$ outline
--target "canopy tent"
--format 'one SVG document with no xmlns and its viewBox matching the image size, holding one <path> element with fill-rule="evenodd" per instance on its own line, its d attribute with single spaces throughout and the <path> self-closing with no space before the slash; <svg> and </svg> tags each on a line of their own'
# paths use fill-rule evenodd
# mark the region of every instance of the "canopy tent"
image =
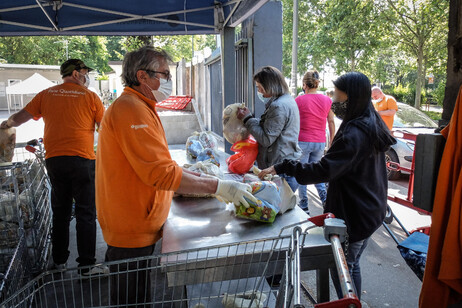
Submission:
<svg viewBox="0 0 462 308">
<path fill-rule="evenodd" d="M 226 26 L 235 27 L 269 0 L 167 0 L 161 1 L 133 0 L 129 1 L 123 0 L 100 1 L 88 0 L 1 0 L 0 5 L 0 36 L 51 35 L 146 35 L 217 34 Z"/>
<path fill-rule="evenodd" d="M 23 108 L 24 102 L 23 95 L 32 94 L 36 94 L 43 90 L 48 88 L 54 86 L 55 84 L 38 73 L 34 73 L 33 75 L 26 79 L 20 82 L 10 86 L 6 87 L 8 110 L 10 113 L 10 108 L 12 105 L 15 110 L 19 107 Z"/>
<path fill-rule="evenodd" d="M 34 73 L 33 75 L 26 79 L 20 82 L 10 86 L 6 87 L 6 94 L 35 94 L 47 88 L 54 86 L 55 84 L 38 73 Z"/>
</svg>

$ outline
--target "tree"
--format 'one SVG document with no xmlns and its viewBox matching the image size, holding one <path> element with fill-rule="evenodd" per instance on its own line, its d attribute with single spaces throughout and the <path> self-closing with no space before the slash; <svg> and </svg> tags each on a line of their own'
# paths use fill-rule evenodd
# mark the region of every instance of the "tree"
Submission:
<svg viewBox="0 0 462 308">
<path fill-rule="evenodd" d="M 421 94 L 425 79 L 426 67 L 433 57 L 430 46 L 436 43 L 441 42 L 443 38 L 447 37 L 447 27 L 440 21 L 446 19 L 448 7 L 448 0 L 387 0 L 388 6 L 384 5 L 384 15 L 389 23 L 393 25 L 393 33 L 396 33 L 394 39 L 400 42 L 402 50 L 406 51 L 416 59 L 417 67 L 417 77 L 415 83 L 416 94 L 415 99 L 415 107 L 420 109 L 421 101 Z"/>
<path fill-rule="evenodd" d="M 462 85 L 462 37 L 460 36 L 462 32 L 462 21 L 460 17 L 462 13 L 461 9 L 462 5 L 462 0 L 450 0 L 449 17 L 449 32 L 447 46 L 448 53 L 447 66 L 447 79 L 443 104 L 442 124 L 447 124 L 451 117 L 455 104 L 459 89 Z"/>
</svg>

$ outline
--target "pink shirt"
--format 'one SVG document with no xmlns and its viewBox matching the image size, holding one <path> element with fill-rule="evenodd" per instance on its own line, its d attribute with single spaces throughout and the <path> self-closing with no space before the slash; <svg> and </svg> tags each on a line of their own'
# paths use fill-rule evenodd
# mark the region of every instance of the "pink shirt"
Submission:
<svg viewBox="0 0 462 308">
<path fill-rule="evenodd" d="M 299 141 L 306 142 L 326 142 L 326 125 L 328 114 L 332 104 L 332 102 L 330 98 L 322 94 L 306 94 L 296 98 L 295 100 L 298 106 L 300 115 L 300 126 Z"/>
</svg>

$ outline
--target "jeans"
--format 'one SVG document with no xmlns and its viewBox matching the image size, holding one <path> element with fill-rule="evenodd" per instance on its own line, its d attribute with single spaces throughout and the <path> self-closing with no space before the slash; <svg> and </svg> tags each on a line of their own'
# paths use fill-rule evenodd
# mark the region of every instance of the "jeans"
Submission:
<svg viewBox="0 0 462 308">
<path fill-rule="evenodd" d="M 152 305 L 143 303 L 152 301 L 151 292 L 151 281 L 150 272 L 151 260 L 140 260 L 142 261 L 124 262 L 110 266 L 110 270 L 111 274 L 110 279 L 110 305 L 124 306 L 131 304 L 129 307 L 151 307 Z M 153 255 L 155 244 L 146 247 L 136 248 L 125 248 L 115 247 L 108 245 L 105 260 L 107 262 Z"/>
<path fill-rule="evenodd" d="M 361 297 L 361 290 L 362 284 L 360 268 L 360 258 L 367 245 L 369 238 L 365 239 L 357 242 L 349 243 L 346 258 L 347 263 L 350 275 L 354 285 L 356 294 L 359 300 Z M 343 297 L 342 294 L 339 279 L 337 273 L 331 275 L 339 299 Z"/>
<path fill-rule="evenodd" d="M 95 263 L 96 235 L 95 181 L 95 160 L 91 160 L 76 156 L 59 156 L 46 159 L 46 165 L 52 188 L 51 195 L 51 206 L 53 214 L 52 221 L 52 256 L 55 264 L 62 264 L 66 263 L 69 256 L 69 228 L 72 210 L 73 201 L 75 200 L 75 209 L 77 244 L 78 256 L 77 261 L 80 266 L 91 265 Z"/>
<path fill-rule="evenodd" d="M 300 159 L 300 163 L 307 163 L 318 162 L 322 157 L 324 153 L 325 143 L 305 142 L 299 141 L 299 145 L 302 150 L 302 155 Z M 308 210 L 308 201 L 306 185 L 300 185 L 299 188 L 300 207 L 305 210 Z M 322 203 L 326 201 L 327 192 L 325 183 L 319 183 L 315 185 Z"/>
<path fill-rule="evenodd" d="M 296 177 L 290 176 L 288 176 L 284 174 L 281 174 L 280 177 L 285 179 L 287 182 L 289 186 L 292 190 L 295 194 L 295 192 L 300 185 L 298 183 L 295 178 Z"/>
</svg>

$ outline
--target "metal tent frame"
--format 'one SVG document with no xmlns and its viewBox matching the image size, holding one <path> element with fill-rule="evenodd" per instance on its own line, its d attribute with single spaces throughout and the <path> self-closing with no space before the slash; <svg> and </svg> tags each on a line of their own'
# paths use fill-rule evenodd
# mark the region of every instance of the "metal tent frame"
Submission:
<svg viewBox="0 0 462 308">
<path fill-rule="evenodd" d="M 49 35 L 167 35 L 218 34 L 226 26 L 235 27 L 265 4 L 269 0 L 181 0 L 159 1 L 133 0 L 129 2 L 122 0 L 101 1 L 87 0 L 2 0 L 0 4 L 0 36 Z"/>
</svg>

